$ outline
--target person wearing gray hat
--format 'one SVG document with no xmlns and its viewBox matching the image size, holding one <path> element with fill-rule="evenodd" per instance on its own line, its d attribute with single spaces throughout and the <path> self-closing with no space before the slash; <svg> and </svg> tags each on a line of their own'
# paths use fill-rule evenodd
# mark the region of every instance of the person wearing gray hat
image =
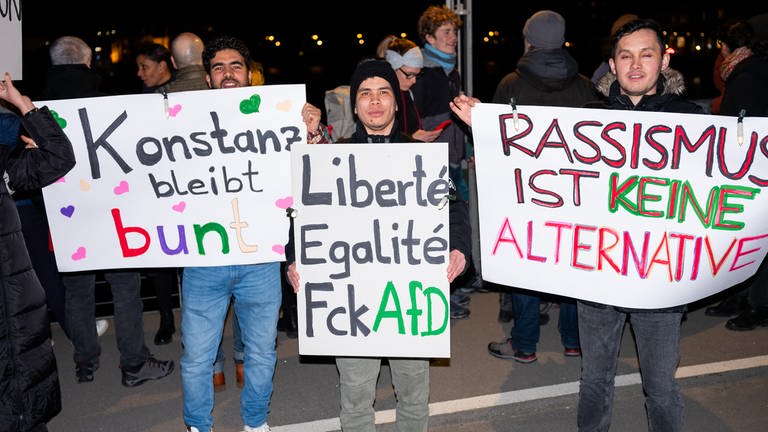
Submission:
<svg viewBox="0 0 768 432">
<path fill-rule="evenodd" d="M 523 31 L 525 50 L 523 55 L 518 61 L 516 70 L 505 76 L 498 84 L 492 102 L 508 104 L 513 98 L 516 104 L 526 105 L 579 107 L 598 98 L 590 79 L 578 73 L 579 67 L 576 61 L 563 46 L 565 37 L 565 20 L 559 13 L 549 10 L 535 12 L 526 22 Z M 521 363 L 530 363 L 537 360 L 536 350 L 540 335 L 540 322 L 548 322 L 548 316 L 540 313 L 541 300 L 539 295 L 511 287 L 502 289 L 499 321 L 509 321 L 513 315 L 516 321 L 510 332 L 510 337 L 498 342 L 488 343 L 488 353 L 496 357 L 514 360 Z M 572 299 L 554 299 L 560 302 L 558 327 L 566 357 L 578 357 L 580 353 L 576 305 Z"/>
</svg>

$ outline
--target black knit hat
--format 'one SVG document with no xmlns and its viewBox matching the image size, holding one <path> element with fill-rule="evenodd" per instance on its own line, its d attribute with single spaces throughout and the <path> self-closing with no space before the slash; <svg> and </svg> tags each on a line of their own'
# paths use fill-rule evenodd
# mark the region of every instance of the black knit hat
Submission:
<svg viewBox="0 0 768 432">
<path fill-rule="evenodd" d="M 357 92 L 360 85 L 364 80 L 373 77 L 379 77 L 384 79 L 390 83 L 394 96 L 400 90 L 399 83 L 394 71 L 391 66 L 387 61 L 378 59 L 368 59 L 360 62 L 357 66 L 351 77 L 350 90 L 350 101 L 353 114 L 355 109 L 356 97 Z M 399 97 L 395 96 L 397 102 L 399 107 Z"/>
</svg>

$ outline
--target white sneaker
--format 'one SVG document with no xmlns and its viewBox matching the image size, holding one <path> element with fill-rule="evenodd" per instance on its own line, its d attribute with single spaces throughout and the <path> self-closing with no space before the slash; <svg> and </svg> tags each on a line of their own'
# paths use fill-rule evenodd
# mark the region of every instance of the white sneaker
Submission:
<svg viewBox="0 0 768 432">
<path fill-rule="evenodd" d="M 258 427 L 251 427 L 246 425 L 244 428 L 243 432 L 271 432 L 271 429 L 267 423 L 265 423 Z"/>
<path fill-rule="evenodd" d="M 106 333 L 109 327 L 109 325 L 108 321 L 104 319 L 101 319 L 96 321 L 96 326 L 97 336 L 101 336 Z"/>
</svg>

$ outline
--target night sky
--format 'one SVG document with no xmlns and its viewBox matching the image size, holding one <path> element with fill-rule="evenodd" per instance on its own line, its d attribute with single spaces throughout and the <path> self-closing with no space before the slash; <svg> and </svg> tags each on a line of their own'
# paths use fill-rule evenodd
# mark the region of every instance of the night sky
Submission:
<svg viewBox="0 0 768 432">
<path fill-rule="evenodd" d="M 430 4 L 446 4 L 442 1 L 394 0 L 386 2 L 366 2 L 331 1 L 317 2 L 255 1 L 203 2 L 203 7 L 194 7 L 192 2 L 134 0 L 122 3 L 103 0 L 55 1 L 25 0 L 23 10 L 24 58 L 25 83 L 32 87 L 47 66 L 47 44 L 56 37 L 66 34 L 79 36 L 93 46 L 121 38 L 138 42 L 144 37 L 171 37 L 182 31 L 194 31 L 205 40 L 220 34 L 238 36 L 249 45 L 255 58 L 267 68 L 267 83 L 307 83 L 310 102 L 321 105 L 323 91 L 347 82 L 356 60 L 373 52 L 376 43 L 386 34 L 405 32 L 409 38 L 421 44 L 416 32 L 416 23 L 421 12 Z M 666 27 L 701 33 L 713 33 L 725 19 L 740 16 L 746 17 L 768 10 L 740 2 L 717 1 L 603 0 L 539 1 L 473 0 L 473 16 L 475 96 L 489 99 L 495 85 L 504 74 L 511 71 L 522 51 L 521 29 L 526 19 L 539 9 L 553 9 L 567 18 L 566 39 L 574 44 L 570 50 L 581 66 L 581 72 L 588 76 L 601 60 L 600 46 L 616 16 L 630 12 L 657 19 Z M 107 85 L 117 93 L 128 93 L 140 87 L 133 59 L 108 72 Z M 681 64 L 707 79 L 711 74 L 710 58 L 705 54 L 693 64 Z M 490 29 L 501 32 L 495 43 L 484 44 L 479 41 Z M 265 41 L 267 34 L 276 34 L 284 44 L 278 49 Z M 327 43 L 319 48 L 310 41 L 311 34 L 317 34 Z M 360 47 L 354 36 L 360 31 L 369 43 Z M 116 37 L 106 40 L 97 33 L 116 30 Z M 131 57 L 132 46 L 126 46 L 126 56 Z M 708 92 L 705 82 L 701 91 Z"/>
</svg>

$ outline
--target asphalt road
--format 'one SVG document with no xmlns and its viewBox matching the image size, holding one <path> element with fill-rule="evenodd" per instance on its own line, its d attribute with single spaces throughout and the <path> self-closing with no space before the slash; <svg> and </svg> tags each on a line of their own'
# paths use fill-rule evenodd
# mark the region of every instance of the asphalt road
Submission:
<svg viewBox="0 0 768 432">
<path fill-rule="evenodd" d="M 575 431 L 580 359 L 563 357 L 556 326 L 557 308 L 550 311 L 553 320 L 543 327 L 537 363 L 521 364 L 492 357 L 486 351 L 487 342 L 504 338 L 510 325 L 497 323 L 498 293 L 472 293 L 470 318 L 451 322 L 452 358 L 433 361 L 431 369 L 431 410 L 430 431 L 486 432 L 495 431 Z M 768 327 L 746 332 L 733 332 L 724 328 L 725 319 L 705 316 L 703 312 L 707 302 L 692 306 L 683 324 L 682 357 L 678 374 L 685 401 L 685 431 L 721 431 L 762 432 L 768 429 Z M 51 432 L 89 431 L 152 432 L 184 431 L 179 363 L 181 350 L 178 333 L 171 344 L 157 347 L 151 343 L 160 316 L 155 311 L 144 313 L 147 345 L 158 358 L 176 360 L 176 369 L 170 377 L 131 389 L 121 386 L 113 325 L 102 338 L 101 366 L 92 383 L 78 384 L 75 379 L 71 346 L 57 325 L 52 326 L 63 394 L 63 411 L 48 424 Z M 269 422 L 275 432 L 338 431 L 338 377 L 332 357 L 298 357 L 297 341 L 279 333 L 278 362 Z M 620 355 L 612 431 L 638 432 L 647 430 L 633 340 L 627 328 Z M 216 432 L 238 432 L 243 429 L 239 413 L 239 390 L 234 382 L 234 366 L 228 361 L 225 371 L 229 386 L 216 394 Z M 378 431 L 394 431 L 394 397 L 386 365 L 380 377 L 376 403 Z M 230 355 L 231 329 L 227 324 L 224 345 Z M 177 324 L 181 313 L 176 309 Z"/>
</svg>

